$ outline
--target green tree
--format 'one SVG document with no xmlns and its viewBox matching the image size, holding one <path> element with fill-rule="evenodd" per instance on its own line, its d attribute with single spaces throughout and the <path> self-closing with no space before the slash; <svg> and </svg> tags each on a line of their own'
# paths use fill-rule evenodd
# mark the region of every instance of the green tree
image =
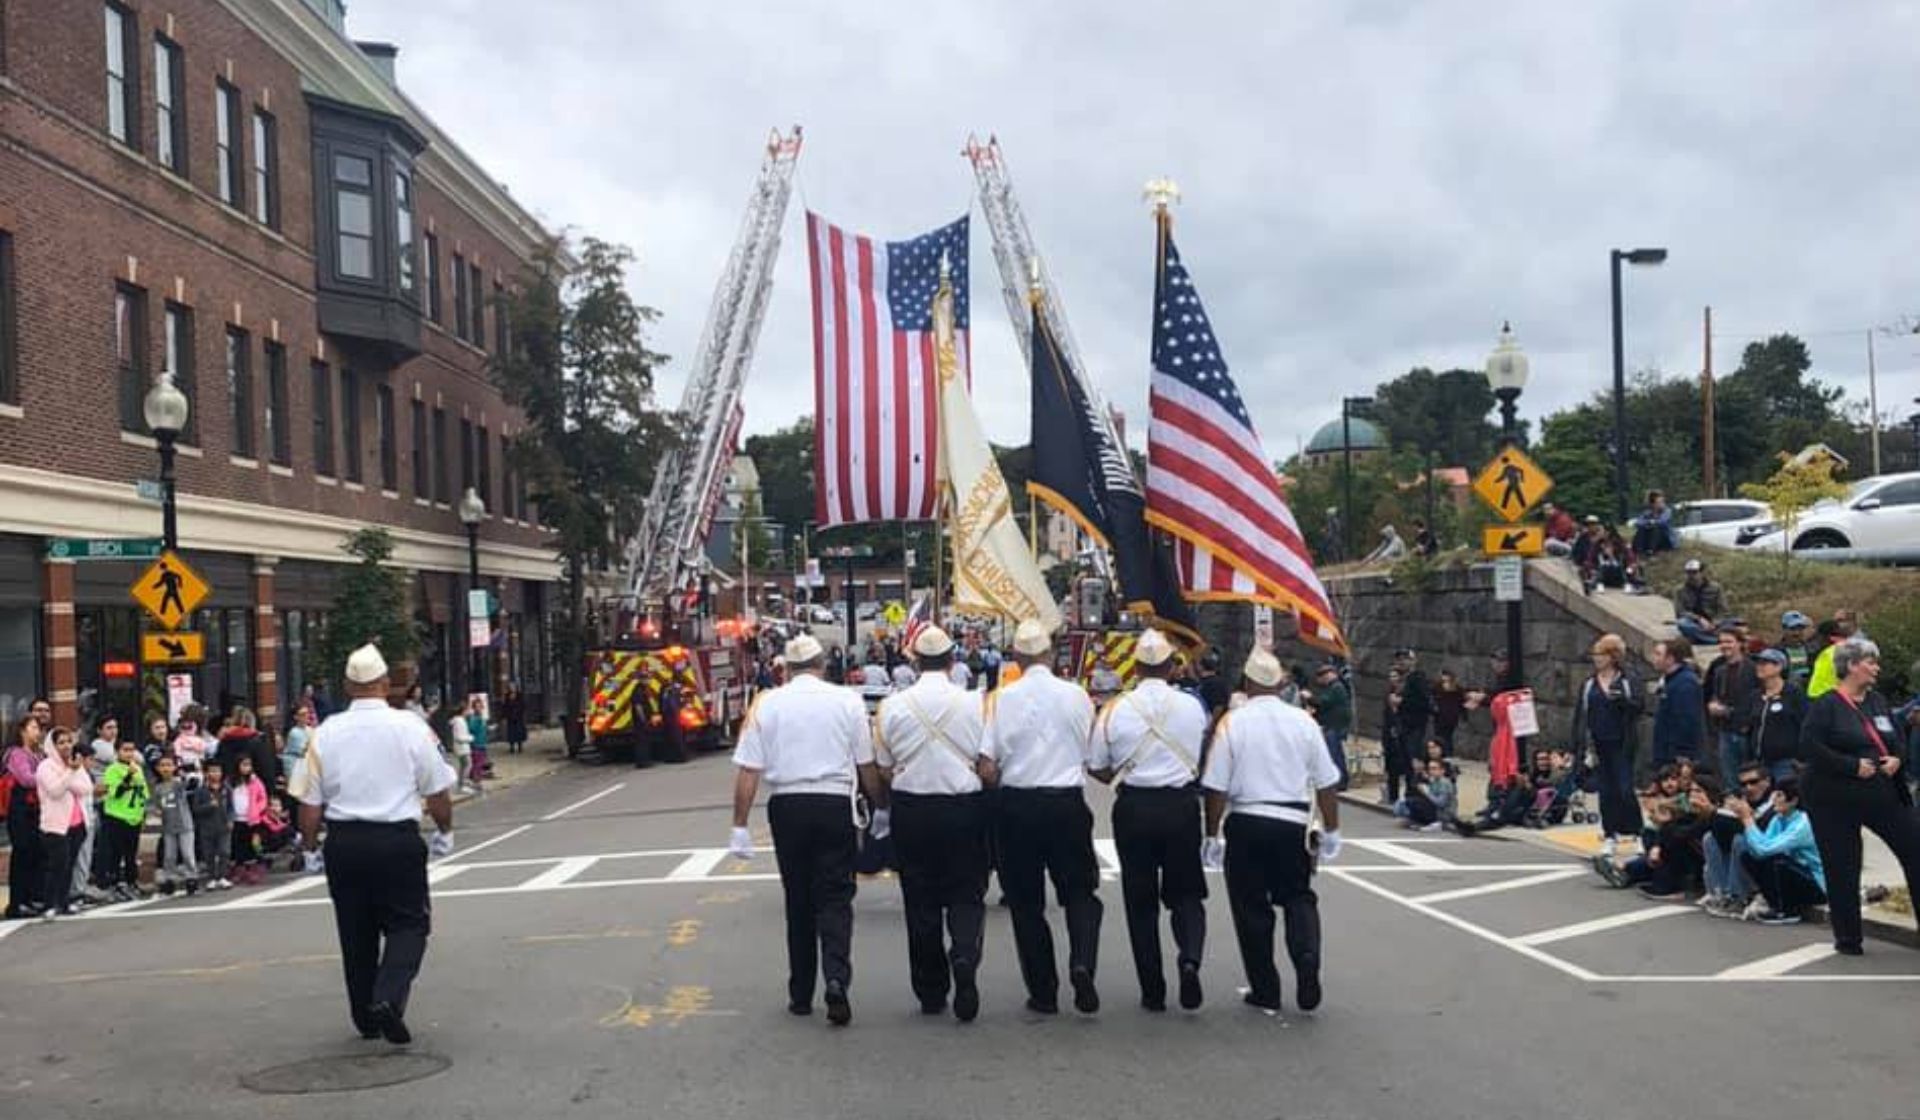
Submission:
<svg viewBox="0 0 1920 1120">
<path fill-rule="evenodd" d="M 1440 373 L 1418 366 L 1402 376 L 1376 386 L 1372 418 L 1379 422 L 1394 449 L 1435 456 L 1436 466 L 1479 466 L 1498 444 L 1501 429 L 1491 417 L 1498 403 L 1482 372 L 1455 368 Z"/>
<path fill-rule="evenodd" d="M 496 301 L 507 320 L 513 345 L 494 356 L 489 371 L 506 399 L 528 421 L 509 449 L 512 466 L 524 477 L 543 523 L 554 531 L 568 592 L 556 622 L 556 658 L 569 682 L 568 711 L 582 711 L 579 673 L 590 623 L 585 596 L 588 573 L 610 562 L 620 544 L 637 532 L 655 466 L 663 452 L 678 438 L 672 419 L 654 406 L 654 371 L 668 359 L 646 347 L 644 332 L 658 312 L 634 302 L 626 287 L 632 251 L 591 237 L 572 247 L 563 237 L 547 243 L 521 272 L 514 291 Z"/>
<path fill-rule="evenodd" d="M 389 564 L 395 548 L 392 537 L 384 527 L 367 527 L 349 533 L 339 548 L 357 561 L 336 575 L 333 598 L 319 651 L 326 678 L 337 685 L 342 681 L 346 661 L 352 651 L 369 642 L 376 645 L 390 665 L 412 661 L 419 647 L 419 635 L 408 609 L 408 584 L 406 572 Z M 289 688 L 297 688 L 300 682 L 289 682 Z"/>
<path fill-rule="evenodd" d="M 1783 576 L 1791 565 L 1792 542 L 1800 514 L 1823 498 L 1838 498 L 1844 496 L 1847 487 L 1833 478 L 1835 463 L 1827 456 L 1814 456 L 1804 462 L 1784 453 L 1780 455 L 1781 466 L 1764 482 L 1744 484 L 1740 491 L 1747 496 L 1767 503 L 1781 530 L 1782 542 L 1781 551 Z"/>
<path fill-rule="evenodd" d="M 788 547 L 793 554 L 798 555 L 797 541 L 803 525 L 816 519 L 813 457 L 815 437 L 814 419 L 804 415 L 796 423 L 769 433 L 748 436 L 742 450 L 754 461 L 761 483 L 760 495 L 766 516 L 781 527 L 795 542 Z"/>
<path fill-rule="evenodd" d="M 765 571 L 770 562 L 775 543 L 761 509 L 760 491 L 748 490 L 743 497 L 741 517 L 735 530 L 734 554 L 739 557 L 744 543 L 748 563 L 755 571 Z"/>
</svg>

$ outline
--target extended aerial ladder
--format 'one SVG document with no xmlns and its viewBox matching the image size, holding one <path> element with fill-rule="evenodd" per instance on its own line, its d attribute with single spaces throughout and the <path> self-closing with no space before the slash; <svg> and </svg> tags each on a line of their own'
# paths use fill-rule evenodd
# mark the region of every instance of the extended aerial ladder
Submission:
<svg viewBox="0 0 1920 1120">
<path fill-rule="evenodd" d="M 727 463 L 731 433 L 737 433 L 741 395 L 768 302 L 783 223 L 803 136 L 797 125 L 789 134 L 773 131 L 735 243 L 717 285 L 680 407 L 684 438 L 664 458 L 657 470 L 639 532 L 626 544 L 624 589 L 634 609 L 641 610 L 690 585 L 704 573 L 704 534 Z"/>
</svg>

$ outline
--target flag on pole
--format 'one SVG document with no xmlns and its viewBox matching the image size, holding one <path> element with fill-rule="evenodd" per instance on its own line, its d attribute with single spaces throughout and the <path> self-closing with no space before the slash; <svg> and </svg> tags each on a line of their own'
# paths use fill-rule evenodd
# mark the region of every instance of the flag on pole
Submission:
<svg viewBox="0 0 1920 1120">
<path fill-rule="evenodd" d="M 1152 338 L 1147 521 L 1177 538 L 1176 553 L 1187 599 L 1261 602 L 1296 614 L 1302 639 L 1331 652 L 1345 653 L 1346 646 L 1305 542 L 1281 492 L 1277 471 L 1265 452 L 1231 376 L 1198 295 L 1174 245 L 1164 212 L 1161 217 Z"/>
<path fill-rule="evenodd" d="M 901 641 L 901 650 L 910 650 L 919 634 L 933 622 L 930 595 L 922 594 L 916 598 L 905 620 Z"/>
<path fill-rule="evenodd" d="M 924 520 L 936 516 L 939 379 L 936 374 L 931 309 L 942 254 L 951 259 L 956 297 L 955 341 L 961 371 L 969 370 L 966 273 L 968 221 L 967 217 L 905 242 L 881 242 L 843 230 L 811 212 L 807 216 L 812 295 L 816 404 L 816 521 L 821 527 L 874 520 Z"/>
</svg>

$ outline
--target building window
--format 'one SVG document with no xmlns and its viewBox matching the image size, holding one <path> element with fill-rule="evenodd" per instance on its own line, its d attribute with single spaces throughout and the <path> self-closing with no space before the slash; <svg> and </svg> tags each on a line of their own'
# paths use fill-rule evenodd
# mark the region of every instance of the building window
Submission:
<svg viewBox="0 0 1920 1120">
<path fill-rule="evenodd" d="M 229 326 L 226 336 L 226 372 L 232 419 L 233 453 L 250 459 L 254 454 L 254 395 L 250 362 L 250 342 L 248 332 Z"/>
<path fill-rule="evenodd" d="M 267 377 L 267 391 L 265 421 L 272 462 L 282 466 L 291 466 L 291 439 L 286 350 L 280 343 L 268 341 L 264 346 Z"/>
<path fill-rule="evenodd" d="M 463 257 L 458 252 L 451 255 L 451 273 L 453 292 L 454 333 L 458 337 L 465 340 L 468 336 L 468 329 L 470 321 L 468 309 L 469 300 L 468 285 L 468 274 Z"/>
<path fill-rule="evenodd" d="M 475 346 L 484 347 L 486 339 L 485 324 L 485 310 L 483 294 L 483 276 L 481 268 L 477 265 L 470 265 L 470 297 L 472 305 L 472 320 L 470 340 Z"/>
<path fill-rule="evenodd" d="M 484 426 L 476 428 L 476 490 L 485 508 L 493 509 L 491 442 L 489 430 Z"/>
<path fill-rule="evenodd" d="M 19 400 L 16 286 L 15 266 L 12 234 L 0 229 L 0 403 L 17 404 Z"/>
<path fill-rule="evenodd" d="M 364 157 L 337 154 L 334 159 L 335 213 L 338 244 L 337 258 L 338 270 L 342 276 L 366 280 L 374 279 L 373 245 L 374 211 L 372 162 Z"/>
<path fill-rule="evenodd" d="M 163 374 L 171 376 L 176 386 L 187 399 L 189 406 L 186 429 L 180 434 L 180 442 L 198 446 L 198 398 L 196 388 L 194 343 L 194 318 L 192 309 L 168 300 L 165 306 L 164 355 Z"/>
<path fill-rule="evenodd" d="M 187 173 L 187 138 L 183 55 L 180 46 L 161 36 L 156 36 L 154 48 L 154 87 L 156 111 L 156 155 L 160 163 L 176 174 L 184 177 Z"/>
<path fill-rule="evenodd" d="M 253 115 L 253 154 L 254 208 L 256 221 L 273 229 L 280 228 L 280 207 L 278 171 L 277 122 L 275 116 L 257 108 Z"/>
<path fill-rule="evenodd" d="M 513 498 L 515 469 L 511 461 L 509 437 L 503 432 L 499 438 L 499 455 L 501 484 L 498 508 L 502 517 L 512 518 L 514 509 Z"/>
<path fill-rule="evenodd" d="M 341 386 L 341 420 L 343 451 L 343 476 L 347 481 L 359 483 L 363 480 L 363 451 L 361 435 L 360 379 L 357 371 L 343 366 L 340 372 Z"/>
<path fill-rule="evenodd" d="M 315 474 L 332 477 L 335 473 L 332 421 L 333 412 L 331 371 L 326 363 L 314 362 L 311 367 L 311 382 L 313 425 L 313 453 Z"/>
<path fill-rule="evenodd" d="M 114 301 L 114 329 L 116 360 L 119 372 L 121 428 L 128 431 L 144 432 L 146 428 L 144 417 L 144 397 L 149 388 L 147 365 L 147 296 L 144 290 L 121 282 L 116 287 Z"/>
<path fill-rule="evenodd" d="M 112 138 L 137 151 L 139 145 L 137 124 L 138 118 L 137 22 L 133 12 L 116 4 L 104 5 L 107 90 L 107 129 Z"/>
<path fill-rule="evenodd" d="M 438 237 L 429 231 L 423 235 L 425 262 L 424 270 L 426 311 L 430 320 L 439 324 L 442 320 L 440 265 Z"/>
<path fill-rule="evenodd" d="M 397 491 L 397 471 L 396 420 L 394 414 L 394 395 L 391 386 L 382 384 L 376 386 L 376 427 L 379 444 L 379 460 L 381 487 L 386 491 Z"/>
<path fill-rule="evenodd" d="M 415 399 L 411 404 L 411 464 L 414 497 L 423 500 L 432 500 L 429 478 L 428 435 L 425 403 Z"/>
<path fill-rule="evenodd" d="M 431 441 L 432 447 L 434 497 L 435 501 L 445 505 L 449 502 L 449 458 L 448 454 L 446 416 L 444 408 L 433 409 Z"/>
<path fill-rule="evenodd" d="M 492 288 L 492 298 L 494 309 L 495 354 L 504 362 L 509 350 L 509 318 L 505 309 L 505 294 L 503 286 L 496 282 Z"/>
<path fill-rule="evenodd" d="M 396 171 L 393 180 L 395 212 L 395 248 L 399 289 L 404 296 L 412 296 L 416 289 L 416 272 L 414 230 L 414 204 L 411 178 L 405 171 Z"/>
<path fill-rule="evenodd" d="M 221 201 L 236 208 L 243 208 L 244 186 L 241 144 L 240 96 L 236 88 L 222 80 L 216 80 L 216 165 L 217 187 Z"/>
<path fill-rule="evenodd" d="M 460 491 L 463 496 L 466 490 L 475 486 L 474 425 L 468 420 L 463 418 L 460 422 Z"/>
</svg>

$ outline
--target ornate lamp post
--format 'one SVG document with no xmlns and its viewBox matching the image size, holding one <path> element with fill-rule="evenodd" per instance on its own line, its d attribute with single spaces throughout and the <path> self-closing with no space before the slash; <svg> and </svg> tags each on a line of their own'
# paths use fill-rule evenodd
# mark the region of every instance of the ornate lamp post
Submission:
<svg viewBox="0 0 1920 1120">
<path fill-rule="evenodd" d="M 1509 324 L 1503 324 L 1498 343 L 1486 362 L 1485 373 L 1489 384 L 1500 405 L 1502 423 L 1501 438 L 1503 447 L 1518 446 L 1516 403 L 1526 384 L 1529 373 L 1529 361 L 1520 348 Z M 1524 680 L 1524 647 L 1522 641 L 1522 602 L 1508 602 L 1506 606 L 1507 647 L 1509 658 L 1509 680 L 1503 686 L 1509 689 L 1522 687 Z"/>
<path fill-rule="evenodd" d="M 176 441 L 185 428 L 189 417 L 190 402 L 175 384 L 170 374 L 162 373 L 143 399 L 144 418 L 157 443 L 160 460 L 160 481 L 162 493 L 164 547 L 170 551 L 178 548 L 175 471 Z"/>
<path fill-rule="evenodd" d="M 478 530 L 486 515 L 485 504 L 474 488 L 468 487 L 457 505 L 457 514 L 466 530 L 468 542 L 468 574 L 469 624 L 474 616 L 472 609 L 473 592 L 480 588 L 478 549 Z M 487 647 L 473 645 L 469 636 L 470 654 L 470 666 L 469 695 L 490 693 L 485 663 Z"/>
</svg>

